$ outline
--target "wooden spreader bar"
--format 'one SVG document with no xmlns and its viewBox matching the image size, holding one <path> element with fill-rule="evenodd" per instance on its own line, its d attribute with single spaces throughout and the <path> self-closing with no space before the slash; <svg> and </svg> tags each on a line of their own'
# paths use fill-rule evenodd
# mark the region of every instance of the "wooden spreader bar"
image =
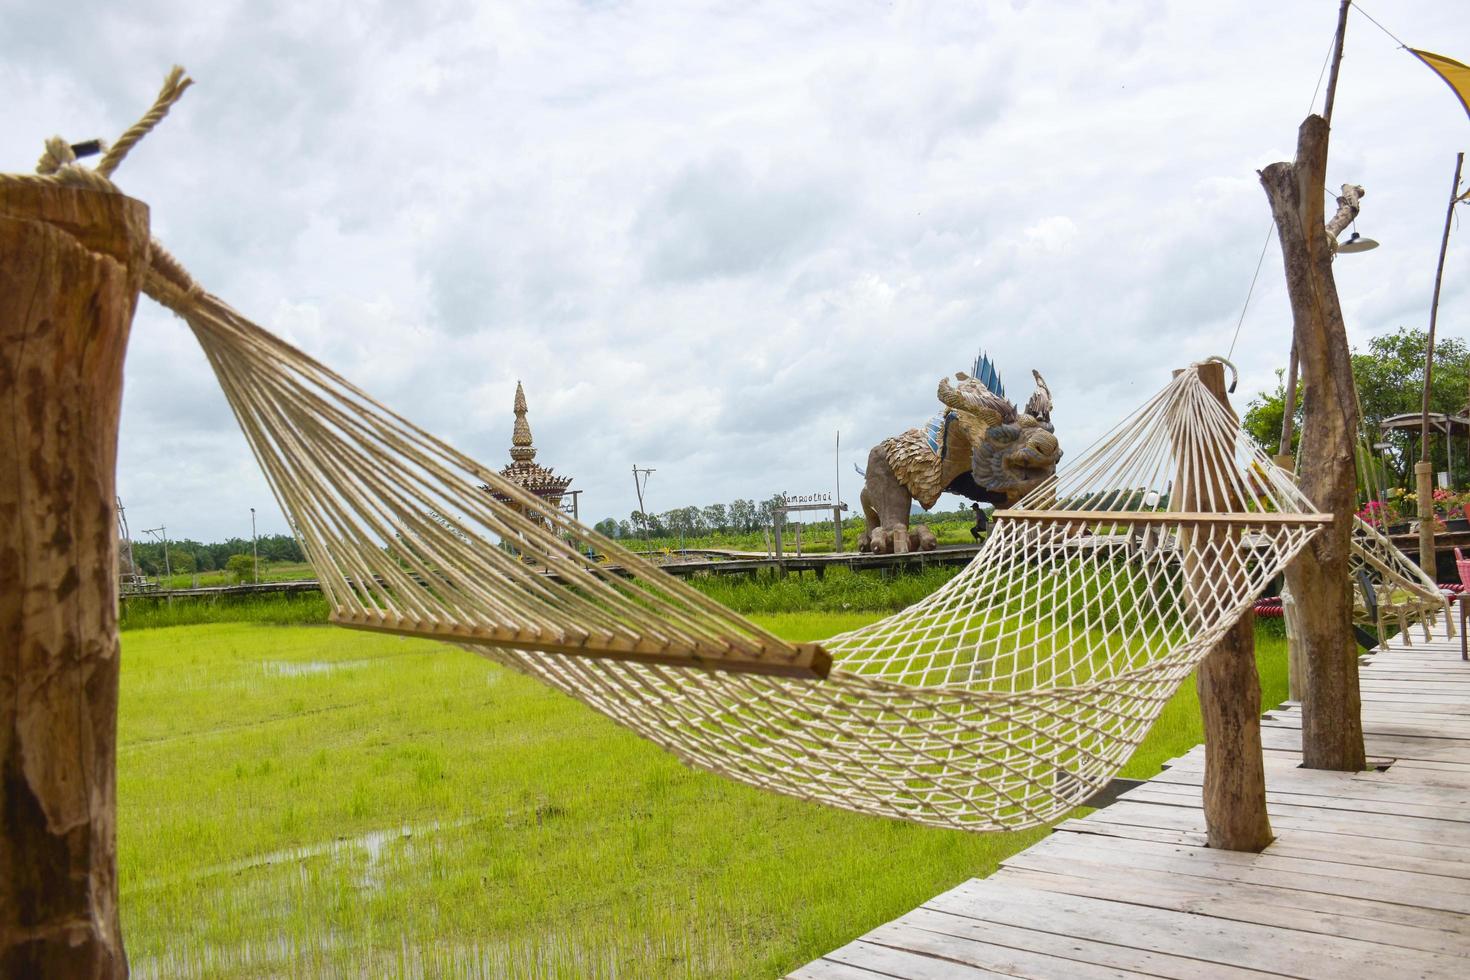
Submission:
<svg viewBox="0 0 1470 980">
<path fill-rule="evenodd" d="M 1187 524 L 1262 525 L 1326 525 L 1332 522 L 1333 514 L 1291 514 L 1271 512 L 1234 512 L 1228 513 L 1206 512 L 1060 510 L 1041 510 L 1010 509 L 996 511 L 992 518 L 1047 523 Z"/>
<path fill-rule="evenodd" d="M 528 631 L 500 628 L 472 627 L 429 622 L 421 623 L 402 617 L 386 617 L 334 611 L 329 618 L 333 624 L 358 630 L 424 638 L 474 646 L 496 647 L 663 666 L 810 679 L 826 679 L 831 669 L 832 657 L 819 643 L 809 642 L 775 646 L 746 639 L 730 640 L 723 650 L 714 641 L 699 645 L 641 641 L 636 644 L 609 642 L 590 637 L 581 642 L 552 641 Z M 755 644 L 759 654 L 746 652 Z"/>
</svg>

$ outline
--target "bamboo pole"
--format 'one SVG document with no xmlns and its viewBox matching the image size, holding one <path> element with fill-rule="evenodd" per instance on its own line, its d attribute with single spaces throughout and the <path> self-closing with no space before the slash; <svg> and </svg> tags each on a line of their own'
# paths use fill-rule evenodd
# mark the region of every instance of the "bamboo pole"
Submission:
<svg viewBox="0 0 1470 980">
<path fill-rule="evenodd" d="M 0 418 L 0 579 L 0 912 L 0 976 L 121 977 L 128 973 L 118 920 L 115 845 L 115 752 L 118 668 L 115 467 L 125 348 L 147 258 L 149 213 L 144 205 L 123 196 L 56 185 L 0 183 Z"/>
<path fill-rule="evenodd" d="M 1335 96 L 1344 48 L 1346 27 L 1351 0 L 1341 0 L 1336 28 L 1333 54 L 1324 105 L 1323 118 L 1330 128 L 1335 102 Z"/>
<path fill-rule="evenodd" d="M 1457 154 L 1452 190 L 1447 207 L 1439 254 L 1430 313 L 1421 408 L 1421 432 L 1420 459 L 1415 468 L 1418 499 L 1420 567 L 1432 577 L 1436 576 L 1437 566 L 1435 554 L 1432 497 L 1432 465 L 1430 460 L 1429 421 L 1433 367 L 1433 356 L 1436 337 L 1437 315 L 1442 283 L 1442 278 L 1454 208 L 1459 198 L 1459 189 L 1464 156 L 1462 152 Z"/>
</svg>

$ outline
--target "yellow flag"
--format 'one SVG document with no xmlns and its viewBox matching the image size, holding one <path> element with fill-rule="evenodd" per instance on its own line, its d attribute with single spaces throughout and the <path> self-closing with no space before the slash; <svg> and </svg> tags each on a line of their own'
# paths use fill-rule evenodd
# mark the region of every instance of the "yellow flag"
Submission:
<svg viewBox="0 0 1470 980">
<path fill-rule="evenodd" d="M 1412 53 L 1443 78 L 1456 94 L 1465 110 L 1470 114 L 1470 67 L 1451 58 L 1421 50 L 1410 49 Z"/>
</svg>

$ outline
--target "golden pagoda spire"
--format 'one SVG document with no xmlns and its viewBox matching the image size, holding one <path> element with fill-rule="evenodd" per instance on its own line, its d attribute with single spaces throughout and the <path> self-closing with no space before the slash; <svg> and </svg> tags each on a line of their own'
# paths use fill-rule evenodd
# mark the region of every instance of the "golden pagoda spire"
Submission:
<svg viewBox="0 0 1470 980">
<path fill-rule="evenodd" d="M 536 451 L 533 445 L 532 434 L 527 419 L 527 405 L 521 382 L 518 379 L 513 408 L 515 417 L 513 433 L 513 443 L 510 453 L 512 459 L 518 462 L 529 462 L 535 459 Z"/>
</svg>

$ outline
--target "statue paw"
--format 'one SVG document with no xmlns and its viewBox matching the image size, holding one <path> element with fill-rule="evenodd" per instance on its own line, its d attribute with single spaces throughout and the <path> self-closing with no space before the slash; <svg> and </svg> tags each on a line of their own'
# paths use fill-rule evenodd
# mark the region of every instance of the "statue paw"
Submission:
<svg viewBox="0 0 1470 980">
<path fill-rule="evenodd" d="M 918 525 L 908 531 L 909 543 L 909 550 L 926 552 L 935 550 L 937 546 L 937 538 L 927 525 Z"/>
</svg>

